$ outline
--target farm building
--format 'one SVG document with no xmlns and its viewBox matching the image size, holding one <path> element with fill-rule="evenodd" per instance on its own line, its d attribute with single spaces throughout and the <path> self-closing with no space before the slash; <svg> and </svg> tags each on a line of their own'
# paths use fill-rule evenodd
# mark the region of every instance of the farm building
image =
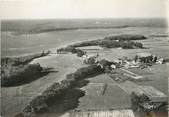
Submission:
<svg viewBox="0 0 169 117">
<path fill-rule="evenodd" d="M 98 62 L 98 55 L 84 55 L 83 57 L 84 59 L 84 63 L 89 64 L 94 64 Z"/>
<path fill-rule="evenodd" d="M 143 76 L 136 74 L 126 69 L 121 68 L 120 70 L 119 68 L 119 72 L 123 73 L 123 75 L 128 77 L 129 79 L 134 80 L 139 80 L 145 78 Z"/>
<path fill-rule="evenodd" d="M 116 69 L 116 65 L 114 64 L 112 64 L 111 67 L 112 69 Z"/>
</svg>

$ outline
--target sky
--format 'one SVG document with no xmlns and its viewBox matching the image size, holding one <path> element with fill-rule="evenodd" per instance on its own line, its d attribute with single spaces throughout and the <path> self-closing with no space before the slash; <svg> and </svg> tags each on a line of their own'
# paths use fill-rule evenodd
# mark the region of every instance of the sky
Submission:
<svg viewBox="0 0 169 117">
<path fill-rule="evenodd" d="M 54 19 L 61 18 L 113 18 L 135 18 L 139 17 L 143 18 L 162 17 L 162 18 L 167 17 L 167 16 L 169 9 L 167 10 L 167 9 L 169 5 L 169 0 L 0 0 L 0 15 L 1 19 L 41 19 L 56 18 Z"/>
</svg>

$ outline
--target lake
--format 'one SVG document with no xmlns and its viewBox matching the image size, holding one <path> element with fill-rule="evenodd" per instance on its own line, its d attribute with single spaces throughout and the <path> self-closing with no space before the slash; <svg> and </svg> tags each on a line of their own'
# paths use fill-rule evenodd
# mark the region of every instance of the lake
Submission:
<svg viewBox="0 0 169 117">
<path fill-rule="evenodd" d="M 1 45 L 1 56 L 15 56 L 33 53 L 37 52 L 54 48 L 57 48 L 64 45 L 75 42 L 80 41 L 95 39 L 101 39 L 105 37 L 106 36 L 122 34 L 141 34 L 146 36 L 153 35 L 166 35 L 168 34 L 165 19 L 110 19 L 94 19 L 86 20 L 82 19 L 76 20 L 78 19 L 74 20 L 20 20 L 16 20 L 2 21 Z M 26 33 L 24 32 L 41 30 L 48 29 L 53 29 L 58 28 L 56 29 L 65 28 L 63 29 L 75 28 L 75 27 L 79 29 L 71 30 L 64 30 L 48 31 L 44 31 L 41 33 L 33 33 L 35 34 Z M 14 33 L 19 33 L 17 32 L 22 32 L 22 34 L 16 34 Z M 109 28 L 107 27 L 112 27 L 115 26 L 115 28 Z M 119 27 L 121 26 L 127 26 L 125 27 Z"/>
</svg>

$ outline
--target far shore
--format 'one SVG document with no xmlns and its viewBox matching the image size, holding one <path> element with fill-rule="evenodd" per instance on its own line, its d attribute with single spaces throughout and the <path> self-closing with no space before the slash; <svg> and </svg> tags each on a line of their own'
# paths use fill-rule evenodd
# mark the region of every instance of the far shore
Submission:
<svg viewBox="0 0 169 117">
<path fill-rule="evenodd" d="M 57 27 L 53 28 L 50 27 L 45 29 L 36 28 L 38 29 L 33 29 L 22 31 L 17 32 L 13 31 L 14 32 L 10 34 L 16 35 L 31 34 L 36 34 L 49 32 L 58 31 L 67 31 L 72 30 L 87 29 L 106 29 L 121 28 L 126 28 L 130 26 L 126 25 L 122 25 L 116 26 L 117 25 L 113 26 L 100 26 L 86 27 L 77 27 L 69 28 L 71 27 L 59 28 L 55 28 Z"/>
</svg>

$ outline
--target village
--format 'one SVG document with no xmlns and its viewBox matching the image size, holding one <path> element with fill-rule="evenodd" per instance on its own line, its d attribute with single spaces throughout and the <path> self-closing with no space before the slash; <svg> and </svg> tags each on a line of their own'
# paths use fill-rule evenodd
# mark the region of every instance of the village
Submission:
<svg viewBox="0 0 169 117">
<path fill-rule="evenodd" d="M 151 115 L 157 110 L 167 110 L 168 106 L 168 96 L 164 93 L 152 86 L 144 85 L 140 85 L 134 82 L 145 81 L 149 79 L 143 75 L 140 75 L 136 73 L 132 72 L 132 69 L 139 69 L 137 70 L 149 69 L 151 72 L 151 67 L 153 66 L 157 66 L 163 64 L 165 64 L 166 60 L 160 56 L 146 52 L 136 53 L 136 55 L 132 58 L 125 57 L 125 56 L 112 61 L 104 57 L 99 55 L 99 51 L 97 51 L 101 48 L 92 46 L 94 47 L 86 46 L 88 47 L 85 47 L 77 48 L 83 51 L 82 55 L 80 55 L 81 58 L 82 57 L 84 64 L 95 65 L 99 66 L 102 70 L 103 69 L 105 74 L 116 82 L 116 85 L 119 87 L 131 97 L 132 106 L 132 110 L 134 111 L 145 112 L 149 115 L 150 114 Z M 79 55 L 77 52 L 77 56 L 79 56 Z"/>
</svg>

